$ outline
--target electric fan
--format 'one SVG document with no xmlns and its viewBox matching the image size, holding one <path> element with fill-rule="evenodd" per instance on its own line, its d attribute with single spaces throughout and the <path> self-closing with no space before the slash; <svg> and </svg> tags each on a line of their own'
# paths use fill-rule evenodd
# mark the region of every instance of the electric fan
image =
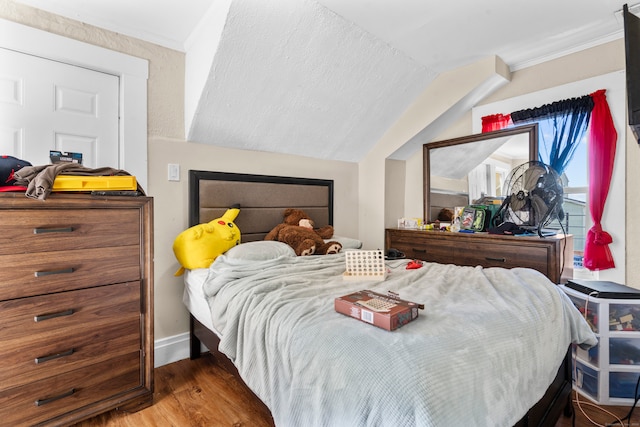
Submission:
<svg viewBox="0 0 640 427">
<path fill-rule="evenodd" d="M 530 161 L 514 168 L 508 175 L 505 181 L 506 197 L 495 217 L 503 222 L 511 222 L 526 230 L 537 231 L 538 236 L 543 237 L 543 229 L 556 219 L 560 221 L 564 220 L 564 212 L 562 207 L 563 197 L 563 189 L 562 182 L 557 172 L 549 166 L 539 161 Z"/>
</svg>

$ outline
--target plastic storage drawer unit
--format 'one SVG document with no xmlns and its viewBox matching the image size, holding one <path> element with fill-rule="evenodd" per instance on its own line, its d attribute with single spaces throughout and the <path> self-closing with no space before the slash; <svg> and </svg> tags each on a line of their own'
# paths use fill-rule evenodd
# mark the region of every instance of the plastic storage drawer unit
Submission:
<svg viewBox="0 0 640 427">
<path fill-rule="evenodd" d="M 640 314 L 640 299 L 627 299 L 597 298 L 565 286 L 561 287 L 577 308 L 585 317 L 598 338 L 598 344 L 593 348 L 586 350 L 574 346 L 574 389 L 599 404 L 610 405 L 633 405 L 636 386 L 640 389 Z"/>
</svg>

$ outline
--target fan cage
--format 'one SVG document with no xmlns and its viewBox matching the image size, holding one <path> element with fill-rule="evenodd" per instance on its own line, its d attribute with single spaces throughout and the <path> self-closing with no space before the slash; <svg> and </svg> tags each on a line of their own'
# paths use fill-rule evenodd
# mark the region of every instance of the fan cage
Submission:
<svg viewBox="0 0 640 427">
<path fill-rule="evenodd" d="M 542 162 L 534 161 L 521 164 L 512 169 L 505 180 L 505 199 L 494 220 L 494 226 L 507 222 L 514 223 L 520 228 L 527 231 L 537 231 L 539 236 L 543 238 L 543 230 L 551 225 L 554 221 L 558 221 L 561 229 L 564 215 L 562 207 L 563 199 L 563 188 L 560 176 L 553 168 Z"/>
</svg>

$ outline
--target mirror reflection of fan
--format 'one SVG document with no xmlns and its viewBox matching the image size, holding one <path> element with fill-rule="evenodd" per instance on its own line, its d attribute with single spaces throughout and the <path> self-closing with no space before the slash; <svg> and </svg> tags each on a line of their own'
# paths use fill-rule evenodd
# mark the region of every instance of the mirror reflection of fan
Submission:
<svg viewBox="0 0 640 427">
<path fill-rule="evenodd" d="M 562 182 L 557 172 L 549 166 L 539 161 L 531 161 L 515 167 L 505 179 L 506 198 L 495 217 L 503 222 L 511 222 L 526 230 L 536 230 L 539 236 L 543 238 L 543 229 L 556 219 L 560 221 L 564 220 L 564 212 L 562 208 L 563 196 L 563 189 Z"/>
</svg>

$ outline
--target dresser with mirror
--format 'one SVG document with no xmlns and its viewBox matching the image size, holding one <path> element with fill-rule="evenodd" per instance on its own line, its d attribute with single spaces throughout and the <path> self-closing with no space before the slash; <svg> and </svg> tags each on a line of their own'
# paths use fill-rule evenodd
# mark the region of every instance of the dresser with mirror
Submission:
<svg viewBox="0 0 640 427">
<path fill-rule="evenodd" d="M 423 146 L 424 192 L 424 219 L 428 224 L 436 221 L 443 210 L 473 204 L 477 199 L 499 200 L 503 193 L 504 178 L 512 168 L 528 161 L 537 159 L 538 145 L 538 128 L 536 124 L 523 126 L 429 143 Z M 560 234 L 548 237 L 508 235 L 481 233 L 467 233 L 395 228 L 388 228 L 385 232 L 385 247 L 400 250 L 408 258 L 421 259 L 425 261 L 462 265 L 505 268 L 522 267 L 532 268 L 543 273 L 554 283 L 563 283 L 573 275 L 573 239 L 571 235 Z"/>
</svg>

